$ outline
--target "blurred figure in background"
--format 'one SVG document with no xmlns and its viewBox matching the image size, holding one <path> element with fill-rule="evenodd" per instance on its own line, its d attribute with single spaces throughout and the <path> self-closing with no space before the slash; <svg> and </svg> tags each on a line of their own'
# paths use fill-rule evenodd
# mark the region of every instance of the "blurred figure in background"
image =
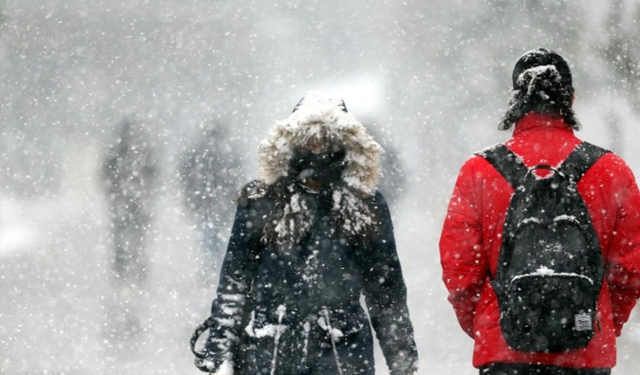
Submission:
<svg viewBox="0 0 640 375">
<path fill-rule="evenodd" d="M 238 148 L 226 127 L 218 121 L 210 121 L 203 125 L 199 131 L 195 143 L 183 152 L 179 169 L 180 178 L 184 194 L 184 204 L 196 224 L 197 238 L 202 251 L 200 275 L 204 281 L 213 279 L 218 270 L 218 265 L 222 258 L 226 249 L 229 225 L 233 218 L 235 207 L 233 201 L 237 189 L 240 185 L 243 165 L 238 154 Z"/>
<path fill-rule="evenodd" d="M 111 224 L 111 239 L 113 246 L 113 269 L 116 280 L 122 285 L 128 286 L 132 285 L 139 286 L 144 282 L 148 266 L 146 259 L 145 243 L 153 215 L 154 193 L 157 183 L 157 164 L 148 129 L 144 124 L 125 119 L 118 126 L 118 140 L 111 145 L 107 151 L 102 169 L 102 175 L 103 185 L 107 195 Z"/>
</svg>

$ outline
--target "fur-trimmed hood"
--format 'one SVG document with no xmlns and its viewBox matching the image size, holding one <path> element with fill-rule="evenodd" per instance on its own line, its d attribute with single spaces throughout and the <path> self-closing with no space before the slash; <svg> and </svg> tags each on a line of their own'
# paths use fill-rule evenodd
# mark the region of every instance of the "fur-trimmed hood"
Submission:
<svg viewBox="0 0 640 375">
<path fill-rule="evenodd" d="M 287 119 L 275 123 L 265 140 L 260 144 L 259 157 L 260 179 L 266 184 L 271 185 L 288 174 L 289 163 L 295 149 L 306 145 L 313 139 L 329 143 L 346 150 L 345 163 L 345 169 L 342 175 L 342 179 L 348 186 L 364 196 L 370 196 L 374 195 L 381 174 L 380 161 L 380 156 L 383 151 L 381 147 L 367 132 L 365 127 L 351 114 L 347 112 L 343 101 L 320 92 L 312 91 L 305 96 Z"/>
</svg>

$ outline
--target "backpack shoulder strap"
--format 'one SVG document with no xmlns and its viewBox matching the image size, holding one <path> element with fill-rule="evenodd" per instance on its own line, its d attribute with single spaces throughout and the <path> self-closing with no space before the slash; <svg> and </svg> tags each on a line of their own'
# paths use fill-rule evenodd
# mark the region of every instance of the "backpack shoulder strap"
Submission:
<svg viewBox="0 0 640 375">
<path fill-rule="evenodd" d="M 591 166 L 592 166 L 604 155 L 610 152 L 610 151 L 587 142 L 581 142 L 572 152 L 562 164 L 559 169 L 559 171 L 572 177 L 576 183 L 581 179 Z"/>
<path fill-rule="evenodd" d="M 481 156 L 491 164 L 509 183 L 514 189 L 521 185 L 529 170 L 524 164 L 521 159 L 503 144 L 499 144 L 476 153 L 476 155 Z"/>
</svg>

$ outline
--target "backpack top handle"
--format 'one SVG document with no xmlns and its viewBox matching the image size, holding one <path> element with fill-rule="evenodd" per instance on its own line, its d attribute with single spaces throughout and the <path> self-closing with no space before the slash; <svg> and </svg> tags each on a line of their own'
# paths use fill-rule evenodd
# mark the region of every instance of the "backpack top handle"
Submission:
<svg viewBox="0 0 640 375">
<path fill-rule="evenodd" d="M 525 165 L 520 157 L 503 144 L 498 144 L 475 154 L 481 156 L 491 164 L 508 182 L 515 189 L 522 185 L 524 179 L 530 172 L 530 168 Z M 570 176 L 576 184 L 598 159 L 610 151 L 587 142 L 582 142 L 575 148 L 559 168 L 556 169 L 547 165 L 541 165 L 531 168 L 532 169 L 548 169 L 556 171 L 563 175 Z"/>
</svg>

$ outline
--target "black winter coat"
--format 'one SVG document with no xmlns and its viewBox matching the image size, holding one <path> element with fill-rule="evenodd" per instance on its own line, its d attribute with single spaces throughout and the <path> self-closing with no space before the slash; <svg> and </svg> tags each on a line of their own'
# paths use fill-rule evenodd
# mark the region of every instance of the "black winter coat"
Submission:
<svg viewBox="0 0 640 375">
<path fill-rule="evenodd" d="M 369 315 L 392 375 L 410 375 L 417 367 L 417 352 L 406 302 L 406 290 L 396 249 L 391 220 L 387 205 L 380 192 L 365 200 L 375 217 L 373 231 L 363 239 L 348 238 L 331 229 L 331 201 L 326 195 L 309 193 L 307 202 L 311 202 L 314 218 L 312 226 L 298 246 L 287 249 L 266 246 L 261 239 L 266 218 L 273 207 L 273 202 L 263 197 L 245 199 L 239 202 L 227 253 L 224 261 L 216 298 L 212 306 L 212 316 L 216 326 L 212 328 L 206 346 L 206 357 L 219 372 L 235 367 L 235 374 L 267 374 L 276 375 L 317 374 L 374 375 L 373 341 L 369 321 L 360 301 L 361 295 L 365 297 Z M 249 318 L 243 319 L 243 311 L 250 311 Z"/>
</svg>

